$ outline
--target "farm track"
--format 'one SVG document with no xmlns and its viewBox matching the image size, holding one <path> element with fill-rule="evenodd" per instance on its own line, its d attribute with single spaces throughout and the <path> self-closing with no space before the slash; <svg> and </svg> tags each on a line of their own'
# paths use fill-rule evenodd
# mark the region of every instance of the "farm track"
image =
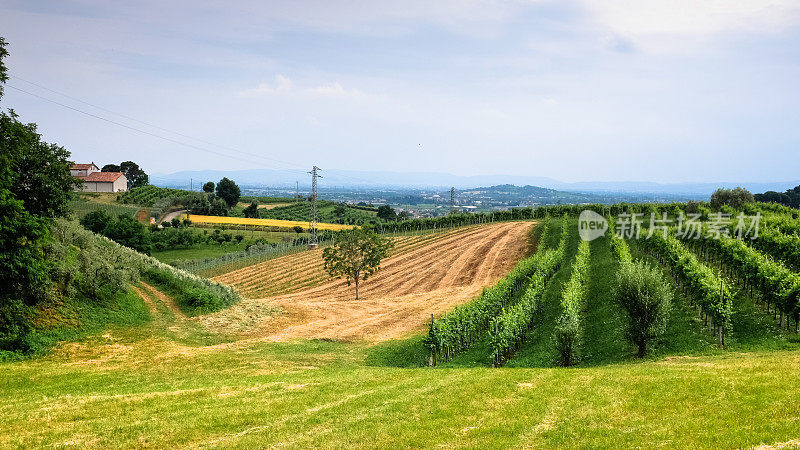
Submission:
<svg viewBox="0 0 800 450">
<path fill-rule="evenodd" d="M 434 235 L 397 238 L 395 250 L 383 263 L 380 271 L 361 285 L 359 301 L 354 300 L 353 287 L 338 279 L 330 280 L 323 274 L 320 252 L 306 252 L 302 255 L 289 255 L 281 264 L 259 265 L 226 274 L 214 279 L 231 284 L 244 293 L 279 291 L 292 284 L 304 286 L 298 291 L 262 299 L 245 299 L 238 305 L 208 317 L 207 326 L 226 322 L 225 315 L 239 315 L 238 310 L 258 310 L 257 306 L 275 305 L 283 309 L 285 314 L 255 319 L 256 327 L 242 334 L 254 339 L 283 340 L 298 338 L 322 338 L 338 340 L 362 340 L 377 342 L 398 337 L 423 328 L 432 315 L 438 316 L 477 295 L 483 287 L 493 284 L 510 270 L 528 249 L 527 233 L 532 222 L 509 222 L 460 229 Z M 296 265 L 308 264 L 305 268 L 292 274 L 290 257 L 297 258 Z M 271 288 L 261 288 L 257 278 L 273 283 Z M 272 281 L 286 276 L 279 284 Z"/>
</svg>

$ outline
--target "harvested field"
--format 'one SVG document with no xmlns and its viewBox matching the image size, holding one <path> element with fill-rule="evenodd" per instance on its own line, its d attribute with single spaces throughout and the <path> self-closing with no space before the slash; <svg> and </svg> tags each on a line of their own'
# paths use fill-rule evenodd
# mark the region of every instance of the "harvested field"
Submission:
<svg viewBox="0 0 800 450">
<path fill-rule="evenodd" d="M 286 313 L 274 318 L 265 318 L 252 332 L 267 338 L 278 340 L 309 337 L 348 340 L 382 341 L 421 329 L 432 314 L 439 315 L 456 305 L 465 302 L 506 274 L 527 251 L 527 234 L 532 222 L 509 222 L 489 225 L 463 228 L 429 235 L 396 238 L 395 252 L 383 262 L 380 271 L 361 285 L 359 301 L 354 300 L 354 289 L 342 280 L 328 280 L 322 269 L 321 251 L 306 252 L 277 259 L 226 274 L 214 279 L 235 286 L 246 296 L 261 293 L 273 294 L 271 298 L 258 300 L 248 299 L 230 309 L 211 316 L 234 314 L 240 309 L 252 309 L 256 303 L 282 306 Z M 287 293 L 290 286 L 298 286 L 299 291 Z M 208 322 L 225 322 L 213 317 Z"/>
</svg>

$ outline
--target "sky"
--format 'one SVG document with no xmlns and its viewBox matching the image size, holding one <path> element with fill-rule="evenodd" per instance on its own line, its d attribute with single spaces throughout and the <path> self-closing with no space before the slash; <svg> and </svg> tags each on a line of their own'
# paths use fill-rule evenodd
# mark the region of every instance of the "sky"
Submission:
<svg viewBox="0 0 800 450">
<path fill-rule="evenodd" d="M 8 42 L 10 79 L 0 106 L 14 109 L 24 121 L 36 122 L 45 140 L 65 146 L 77 162 L 107 163 L 133 159 L 151 174 L 206 169 L 309 169 L 313 165 L 325 168 L 406 172 L 443 172 L 461 175 L 509 174 L 549 177 L 564 181 L 653 181 L 657 182 L 780 181 L 800 179 L 800 2 L 782 0 L 484 1 L 236 1 L 4 1 L 0 1 L 0 33 Z"/>
</svg>

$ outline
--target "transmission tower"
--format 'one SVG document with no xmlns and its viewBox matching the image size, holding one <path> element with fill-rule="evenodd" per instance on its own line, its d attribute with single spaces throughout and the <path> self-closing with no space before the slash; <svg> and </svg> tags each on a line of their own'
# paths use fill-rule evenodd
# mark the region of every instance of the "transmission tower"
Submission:
<svg viewBox="0 0 800 450">
<path fill-rule="evenodd" d="M 450 205 L 451 207 L 450 212 L 451 214 L 455 213 L 456 210 L 455 205 L 455 191 L 454 187 L 451 187 L 450 194 Z"/>
<path fill-rule="evenodd" d="M 318 173 L 321 169 L 316 166 L 313 166 L 312 170 L 308 173 L 312 175 L 311 205 L 309 222 L 310 222 L 309 230 L 310 234 L 308 243 L 310 249 L 318 248 L 317 223 L 318 225 L 317 206 L 316 202 L 317 198 L 317 179 L 322 178 Z"/>
</svg>

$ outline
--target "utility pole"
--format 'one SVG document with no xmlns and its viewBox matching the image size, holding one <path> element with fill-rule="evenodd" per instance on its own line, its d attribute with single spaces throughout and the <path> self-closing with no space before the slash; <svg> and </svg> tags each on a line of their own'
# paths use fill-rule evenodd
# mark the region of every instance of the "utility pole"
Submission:
<svg viewBox="0 0 800 450">
<path fill-rule="evenodd" d="M 317 210 L 317 206 L 316 202 L 317 198 L 317 179 L 322 178 L 318 173 L 321 169 L 316 166 L 313 166 L 312 170 L 308 173 L 312 175 L 312 191 L 311 196 L 310 221 L 309 232 L 310 232 L 308 244 L 309 249 L 314 249 L 318 247 L 317 225 L 318 223 Z"/>
<path fill-rule="evenodd" d="M 299 192 L 299 181 L 296 181 L 296 192 L 295 201 L 298 202 L 300 201 Z"/>
<path fill-rule="evenodd" d="M 190 191 L 194 190 L 193 189 L 193 180 L 194 179 L 190 178 Z"/>
<path fill-rule="evenodd" d="M 450 204 L 451 208 L 450 212 L 451 214 L 455 213 L 456 209 L 455 208 L 455 192 L 454 187 L 451 187 L 450 194 Z"/>
</svg>

